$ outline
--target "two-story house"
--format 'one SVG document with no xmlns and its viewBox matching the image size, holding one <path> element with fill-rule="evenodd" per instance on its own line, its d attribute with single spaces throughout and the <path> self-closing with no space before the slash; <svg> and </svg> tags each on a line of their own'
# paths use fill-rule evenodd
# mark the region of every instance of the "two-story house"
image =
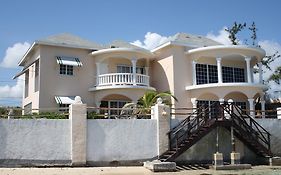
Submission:
<svg viewBox="0 0 281 175">
<path fill-rule="evenodd" d="M 178 98 L 178 102 L 171 101 L 175 107 L 197 107 L 203 104 L 210 106 L 215 101 L 222 102 L 232 100 L 243 108 L 251 110 L 255 110 L 255 99 L 260 97 L 263 110 L 265 104 L 263 96 L 266 88 L 262 80 L 262 73 L 261 60 L 265 55 L 265 51 L 260 48 L 240 45 L 236 46 L 226 46 L 202 36 L 178 33 L 165 43 L 150 51 L 122 41 L 115 41 L 108 45 L 102 45 L 68 34 L 62 34 L 35 41 L 18 64 L 24 68 L 15 78 L 23 74 L 25 78 L 25 86 L 22 106 L 27 113 L 32 109 L 64 107 L 72 103 L 75 96 L 81 96 L 83 102 L 90 106 L 120 108 L 127 102 L 136 102 L 148 90 L 169 91 Z M 253 68 L 256 64 L 259 69 L 259 80 L 255 83 L 253 73 Z"/>
</svg>

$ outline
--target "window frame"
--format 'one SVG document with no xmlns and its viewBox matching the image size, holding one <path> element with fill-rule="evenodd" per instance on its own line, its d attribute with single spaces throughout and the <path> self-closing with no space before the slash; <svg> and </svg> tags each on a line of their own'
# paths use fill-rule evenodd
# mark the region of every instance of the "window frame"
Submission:
<svg viewBox="0 0 281 175">
<path fill-rule="evenodd" d="M 74 76 L 74 66 L 70 65 L 66 65 L 60 64 L 59 67 L 59 74 L 61 75 L 65 75 Z"/>
</svg>

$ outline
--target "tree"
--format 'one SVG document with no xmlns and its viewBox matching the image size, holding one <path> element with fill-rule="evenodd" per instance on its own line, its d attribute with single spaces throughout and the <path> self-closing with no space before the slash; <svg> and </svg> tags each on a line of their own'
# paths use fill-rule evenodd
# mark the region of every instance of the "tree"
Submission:
<svg viewBox="0 0 281 175">
<path fill-rule="evenodd" d="M 280 85 L 281 81 L 280 83 L 281 77 L 281 66 L 277 67 L 273 74 L 269 77 L 269 81 L 273 81 L 278 84 Z"/>
<path fill-rule="evenodd" d="M 133 116 L 136 116 L 133 118 L 141 118 L 144 116 L 145 116 L 150 113 L 150 110 L 152 106 L 156 104 L 158 98 L 160 98 L 162 99 L 164 104 L 169 105 L 171 105 L 171 98 L 172 98 L 176 101 L 178 101 L 176 97 L 174 96 L 169 92 L 159 92 L 161 93 L 154 91 L 148 91 L 138 100 L 137 104 L 133 103 L 129 103 L 125 104 L 121 112 L 121 116 L 123 116 L 126 118 Z"/>
<path fill-rule="evenodd" d="M 246 28 L 246 23 L 243 24 L 234 22 L 233 26 L 230 28 L 226 28 L 225 31 L 227 31 L 229 35 L 228 36 L 228 37 L 232 43 L 234 45 L 238 45 L 239 43 L 239 39 L 238 41 L 237 34 L 243 29 L 244 29 L 245 26 Z"/>
<path fill-rule="evenodd" d="M 234 24 L 229 29 L 229 27 L 224 30 L 228 32 L 228 37 L 234 46 L 239 44 L 239 40 L 237 36 L 238 32 L 240 32 L 248 25 L 245 23 L 240 23 L 234 22 Z M 280 57 L 280 55 L 278 51 L 271 55 L 266 55 L 261 61 L 262 65 L 266 67 L 268 70 L 272 70 L 271 69 L 269 65 L 276 59 Z M 249 28 L 247 29 L 249 29 L 251 33 L 252 45 L 256 47 L 261 47 L 257 42 L 257 32 L 258 30 L 254 21 Z M 253 71 L 256 73 L 259 71 L 255 70 Z M 247 45 L 247 42 L 243 43 Z M 245 40 L 247 41 L 247 39 Z"/>
</svg>

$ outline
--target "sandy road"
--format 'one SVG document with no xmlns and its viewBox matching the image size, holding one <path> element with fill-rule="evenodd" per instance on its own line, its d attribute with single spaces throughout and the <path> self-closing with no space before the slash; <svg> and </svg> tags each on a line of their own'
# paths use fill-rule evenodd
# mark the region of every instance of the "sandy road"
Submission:
<svg viewBox="0 0 281 175">
<path fill-rule="evenodd" d="M 263 166 L 256 166 L 249 170 L 229 171 L 225 171 L 203 170 L 186 170 L 175 172 L 158 173 L 154 173 L 142 167 L 101 167 L 79 168 L 0 168 L 0 175 L 153 175 L 151 174 L 158 175 L 166 175 L 170 174 L 175 175 L 281 175 L 281 166 L 277 167 Z"/>
</svg>

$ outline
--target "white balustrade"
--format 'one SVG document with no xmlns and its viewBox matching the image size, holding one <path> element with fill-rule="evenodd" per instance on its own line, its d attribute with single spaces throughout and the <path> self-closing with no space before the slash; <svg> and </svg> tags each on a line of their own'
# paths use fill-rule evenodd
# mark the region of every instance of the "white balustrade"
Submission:
<svg viewBox="0 0 281 175">
<path fill-rule="evenodd" d="M 107 86 L 124 85 L 133 85 L 134 83 L 134 74 L 131 73 L 114 73 L 110 74 L 103 74 L 98 76 L 97 79 L 97 85 L 95 86 Z M 149 76 L 141 74 L 135 74 L 136 75 L 135 79 L 136 81 L 136 85 L 145 86 L 149 86 Z"/>
</svg>

